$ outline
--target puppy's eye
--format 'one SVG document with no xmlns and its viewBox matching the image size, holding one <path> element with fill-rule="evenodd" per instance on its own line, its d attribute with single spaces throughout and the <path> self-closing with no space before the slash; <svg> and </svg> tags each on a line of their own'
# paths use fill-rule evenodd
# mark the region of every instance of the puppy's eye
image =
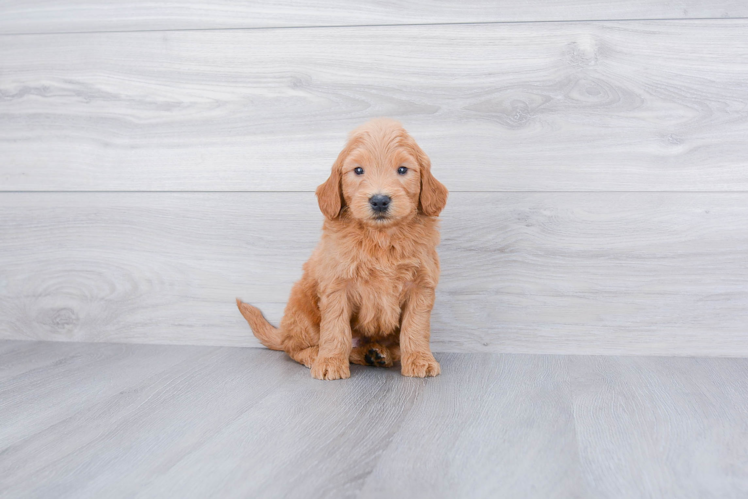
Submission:
<svg viewBox="0 0 748 500">
<path fill-rule="evenodd" d="M 407 174 L 408 168 L 404 166 L 400 166 L 398 169 L 398 174 L 403 175 Z"/>
<path fill-rule="evenodd" d="M 354 173 L 357 175 L 362 175 L 364 172 L 363 168 L 359 167 L 357 167 L 354 169 Z"/>
</svg>

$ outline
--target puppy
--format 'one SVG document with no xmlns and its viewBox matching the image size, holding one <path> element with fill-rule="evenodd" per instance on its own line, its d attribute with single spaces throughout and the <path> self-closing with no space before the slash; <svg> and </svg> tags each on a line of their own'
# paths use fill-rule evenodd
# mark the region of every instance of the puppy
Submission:
<svg viewBox="0 0 748 500">
<path fill-rule="evenodd" d="M 430 317 L 440 270 L 436 247 L 439 241 L 437 217 L 446 204 L 448 191 L 432 174 L 429 158 L 398 122 L 378 118 L 354 130 L 333 165 L 330 178 L 316 189 L 319 206 L 325 217 L 320 243 L 303 267 L 303 277 L 294 285 L 279 328 L 273 327 L 258 309 L 237 299 L 237 305 L 258 339 L 269 349 L 283 350 L 294 360 L 310 368 L 313 378 L 328 380 L 343 379 L 350 377 L 349 362 L 387 367 L 400 360 L 402 374 L 411 377 L 437 376 L 441 368 L 430 350 Z"/>
</svg>

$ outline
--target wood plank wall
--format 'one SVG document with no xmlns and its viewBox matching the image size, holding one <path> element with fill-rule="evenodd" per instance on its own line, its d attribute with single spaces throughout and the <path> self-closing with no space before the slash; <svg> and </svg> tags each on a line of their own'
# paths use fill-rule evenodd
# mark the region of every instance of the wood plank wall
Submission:
<svg viewBox="0 0 748 500">
<path fill-rule="evenodd" d="M 551 2 L 409 2 L 274 2 L 272 6 L 238 1 L 116 2 L 0 2 L 0 338 L 257 346 L 233 302 L 235 295 L 261 306 L 277 322 L 289 291 L 317 239 L 322 218 L 312 192 L 323 181 L 350 128 L 376 116 L 400 119 L 431 156 L 435 173 L 453 193 L 443 217 L 443 272 L 433 322 L 434 350 L 503 352 L 748 355 L 748 3 L 731 1 Z"/>
</svg>

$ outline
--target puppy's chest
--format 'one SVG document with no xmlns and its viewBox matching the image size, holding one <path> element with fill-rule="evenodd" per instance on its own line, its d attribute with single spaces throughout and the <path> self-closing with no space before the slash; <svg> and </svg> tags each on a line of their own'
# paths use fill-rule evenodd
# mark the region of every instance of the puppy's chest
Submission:
<svg viewBox="0 0 748 500">
<path fill-rule="evenodd" d="M 408 291 L 416 279 L 419 266 L 417 259 L 399 261 L 395 263 L 389 262 L 362 263 L 357 270 L 357 277 L 350 282 L 348 289 L 353 307 L 352 326 L 362 334 L 375 338 L 385 336 L 399 331 L 402 306 L 407 296 Z"/>
</svg>

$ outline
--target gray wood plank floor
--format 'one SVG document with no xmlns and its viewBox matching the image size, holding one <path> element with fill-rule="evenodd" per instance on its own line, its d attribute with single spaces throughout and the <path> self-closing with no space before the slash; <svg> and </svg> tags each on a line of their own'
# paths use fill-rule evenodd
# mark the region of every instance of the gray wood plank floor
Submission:
<svg viewBox="0 0 748 500">
<path fill-rule="evenodd" d="M 459 2 L 432 2 L 424 0 L 366 0 L 354 2 L 335 0 L 252 2 L 241 0 L 184 0 L 165 2 L 150 0 L 129 0 L 125 2 L 86 0 L 26 0 L 22 2 L 0 1 L 0 33 L 8 34 L 66 32 L 197 29 L 252 28 L 355 25 L 382 25 L 453 23 L 641 19 L 735 18 L 748 16 L 748 4 L 733 0 L 678 0 L 630 0 L 626 1 L 578 0 L 549 1 L 545 0 L 471 0 Z"/>
<path fill-rule="evenodd" d="M 373 117 L 385 115 L 401 119 L 432 158 L 436 175 L 453 191 L 747 191 L 748 123 L 748 66 L 744 61 L 748 38 L 748 20 L 681 21 L 649 21 L 369 27 L 305 29 L 144 32 L 5 36 L 0 44 L 0 159 L 0 190 L 131 190 L 312 191 L 327 175 L 348 131 Z"/>
<path fill-rule="evenodd" d="M 4 497 L 154 497 L 234 496 L 389 497 L 394 496 L 629 497 L 745 497 L 748 492 L 748 359 L 469 354 L 437 354 L 444 373 L 434 380 L 403 379 L 396 370 L 354 367 L 351 380 L 324 383 L 310 378 L 309 371 L 278 353 L 260 349 L 0 341 L 0 495 Z"/>
<path fill-rule="evenodd" d="M 441 276 L 432 322 L 434 346 L 441 351 L 748 356 L 748 266 L 748 193 L 453 193 L 442 217 Z M 313 193 L 6 193 L 0 196 L 0 338 L 254 346 L 258 345 L 235 306 L 235 296 L 261 306 L 271 321 L 278 323 L 292 285 L 319 238 L 322 219 Z"/>
</svg>

